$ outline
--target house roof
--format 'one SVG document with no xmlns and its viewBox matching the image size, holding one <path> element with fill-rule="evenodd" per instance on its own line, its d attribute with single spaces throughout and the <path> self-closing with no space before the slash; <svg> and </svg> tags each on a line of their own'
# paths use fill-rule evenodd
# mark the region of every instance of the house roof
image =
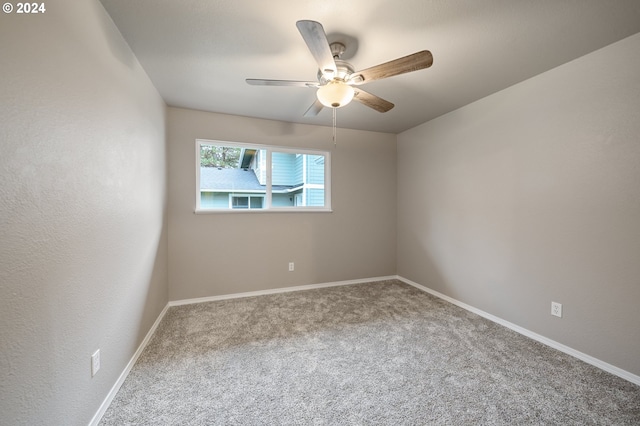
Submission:
<svg viewBox="0 0 640 426">
<path fill-rule="evenodd" d="M 250 170 L 234 168 L 201 167 L 200 172 L 200 190 L 230 191 L 242 191 L 265 192 L 265 185 L 261 185 L 254 172 Z M 301 185 L 272 185 L 272 192 L 284 191 L 301 186 Z"/>
<path fill-rule="evenodd" d="M 201 167 L 200 176 L 200 190 L 247 190 L 264 191 L 265 187 L 261 185 L 253 171 L 242 169 L 218 168 L 214 167 Z"/>
</svg>

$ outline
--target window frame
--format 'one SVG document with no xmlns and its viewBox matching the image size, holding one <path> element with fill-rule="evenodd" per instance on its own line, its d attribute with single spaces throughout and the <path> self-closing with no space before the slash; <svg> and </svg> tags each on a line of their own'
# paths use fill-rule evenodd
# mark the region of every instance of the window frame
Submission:
<svg viewBox="0 0 640 426">
<path fill-rule="evenodd" d="M 332 212 L 331 203 L 331 155 L 330 151 L 262 144 L 204 139 L 196 139 L 195 148 L 196 183 L 195 214 L 224 213 L 229 213 L 233 214 L 240 213 L 291 212 Z M 266 179 L 265 192 L 263 200 L 263 208 L 231 208 L 231 205 L 227 208 L 202 208 L 201 203 L 200 173 L 201 165 L 201 149 L 203 145 L 244 148 L 248 148 L 265 151 L 266 161 Z M 324 160 L 324 206 L 272 206 L 272 200 L 273 193 L 272 186 L 273 171 L 272 166 L 272 157 L 274 152 L 289 154 L 322 156 Z M 238 191 L 233 195 L 245 195 Z M 318 184 L 309 184 L 313 187 Z M 231 193 L 229 199 L 231 203 Z"/>
</svg>

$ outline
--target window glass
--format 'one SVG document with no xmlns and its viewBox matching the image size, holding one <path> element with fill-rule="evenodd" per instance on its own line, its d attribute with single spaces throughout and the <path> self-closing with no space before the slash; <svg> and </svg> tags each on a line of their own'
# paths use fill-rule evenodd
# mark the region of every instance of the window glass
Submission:
<svg viewBox="0 0 640 426">
<path fill-rule="evenodd" d="M 277 210 L 330 211 L 329 169 L 330 161 L 329 152 L 215 141 L 198 140 L 196 144 L 197 168 L 197 192 L 196 211 Z"/>
</svg>

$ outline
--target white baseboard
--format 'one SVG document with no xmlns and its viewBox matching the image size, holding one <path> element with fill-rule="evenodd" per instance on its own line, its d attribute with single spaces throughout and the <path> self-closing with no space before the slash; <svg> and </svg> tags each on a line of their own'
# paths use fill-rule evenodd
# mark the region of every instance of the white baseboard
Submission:
<svg viewBox="0 0 640 426">
<path fill-rule="evenodd" d="M 109 392 L 98 410 L 90 421 L 89 426 L 97 426 L 117 393 L 142 352 L 150 340 L 161 321 L 169 308 L 169 304 L 167 304 L 159 315 L 134 354 L 119 377 L 118 379 Z"/>
<path fill-rule="evenodd" d="M 378 277 L 362 279 L 342 281 L 307 285 L 272 289 L 266 290 L 239 293 L 216 296 L 188 299 L 185 299 L 169 302 L 169 306 L 175 306 L 224 300 L 249 297 L 290 292 L 297 291 L 301 291 L 322 288 L 340 286 L 387 280 L 398 279 L 398 276 L 387 276 L 383 277 Z"/>
<path fill-rule="evenodd" d="M 400 276 L 396 276 L 397 279 L 418 289 L 428 293 L 453 304 L 515 331 L 523 335 L 576 358 L 635 384 L 640 386 L 640 376 L 634 374 L 569 347 L 505 320 L 466 304 L 429 288 Z"/>
</svg>

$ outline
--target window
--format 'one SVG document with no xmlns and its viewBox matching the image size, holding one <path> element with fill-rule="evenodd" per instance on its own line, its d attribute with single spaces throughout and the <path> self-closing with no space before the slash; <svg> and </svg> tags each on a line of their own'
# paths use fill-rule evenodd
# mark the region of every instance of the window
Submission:
<svg viewBox="0 0 640 426">
<path fill-rule="evenodd" d="M 241 211 L 330 211 L 330 152 L 217 141 L 196 140 L 196 212 Z"/>
<path fill-rule="evenodd" d="M 263 207 L 263 196 L 246 196 L 230 195 L 231 199 L 231 208 L 236 209 L 254 209 Z"/>
</svg>

